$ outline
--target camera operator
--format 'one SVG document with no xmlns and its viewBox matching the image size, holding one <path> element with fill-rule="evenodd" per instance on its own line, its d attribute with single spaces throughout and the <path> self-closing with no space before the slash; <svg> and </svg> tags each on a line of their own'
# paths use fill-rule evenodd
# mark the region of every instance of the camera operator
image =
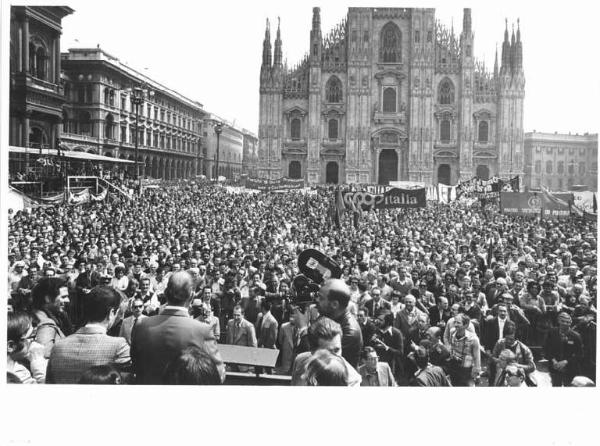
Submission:
<svg viewBox="0 0 600 446">
<path fill-rule="evenodd" d="M 349 310 L 348 306 L 350 299 L 350 290 L 347 284 L 342 279 L 328 279 L 318 292 L 318 307 L 320 314 L 328 317 L 339 323 L 342 329 L 342 356 L 357 370 L 361 353 L 363 346 L 363 342 L 361 330 L 359 324 Z"/>
</svg>

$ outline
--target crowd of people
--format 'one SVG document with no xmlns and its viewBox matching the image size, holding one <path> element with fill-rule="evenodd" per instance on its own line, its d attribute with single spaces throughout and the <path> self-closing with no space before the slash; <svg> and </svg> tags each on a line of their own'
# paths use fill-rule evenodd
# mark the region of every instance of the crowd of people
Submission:
<svg viewBox="0 0 600 446">
<path fill-rule="evenodd" d="M 306 194 L 295 191 L 280 193 L 230 194 L 221 186 L 179 182 L 148 190 L 130 200 L 108 200 L 78 206 L 56 205 L 11 213 L 8 224 L 8 382 L 36 383 L 205 384 L 227 383 L 227 372 L 248 372 L 289 376 L 291 385 L 432 386 L 535 386 L 537 365 L 546 364 L 553 386 L 594 385 L 596 353 L 597 222 L 575 217 L 557 220 L 502 215 L 495 204 L 432 203 L 421 209 L 389 209 L 364 213 L 356 225 L 347 217 L 338 227 L 330 217 L 334 192 L 326 187 Z M 341 278 L 327 280 L 307 299 L 300 299 L 293 280 L 299 275 L 298 254 L 308 248 L 318 249 L 341 266 Z M 219 352 L 219 343 L 280 350 L 273 368 L 223 362 Z"/>
</svg>

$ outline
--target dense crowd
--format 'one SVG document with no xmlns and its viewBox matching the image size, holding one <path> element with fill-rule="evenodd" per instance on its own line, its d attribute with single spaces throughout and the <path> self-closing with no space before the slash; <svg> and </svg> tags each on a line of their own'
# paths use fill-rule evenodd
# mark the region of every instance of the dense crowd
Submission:
<svg viewBox="0 0 600 446">
<path fill-rule="evenodd" d="M 330 217 L 334 191 L 323 187 L 305 195 L 299 192 L 244 194 L 231 194 L 218 185 L 166 184 L 131 200 L 111 200 L 79 206 L 58 205 L 17 212 L 9 216 L 8 333 L 8 378 L 10 382 L 65 383 L 221 383 L 227 371 L 288 375 L 293 385 L 432 386 L 536 386 L 536 364 L 546 364 L 554 386 L 592 384 L 595 380 L 596 342 L 596 222 L 577 218 L 549 220 L 501 215 L 494 204 L 430 203 L 423 209 L 387 209 L 363 214 L 356 225 L 347 217 L 338 228 Z M 300 301 L 293 283 L 298 271 L 297 254 L 308 248 L 318 249 L 341 265 L 342 279 L 327 281 L 313 296 L 313 302 Z M 222 362 L 217 345 L 223 343 L 280 350 L 275 368 L 261 368 Z"/>
</svg>

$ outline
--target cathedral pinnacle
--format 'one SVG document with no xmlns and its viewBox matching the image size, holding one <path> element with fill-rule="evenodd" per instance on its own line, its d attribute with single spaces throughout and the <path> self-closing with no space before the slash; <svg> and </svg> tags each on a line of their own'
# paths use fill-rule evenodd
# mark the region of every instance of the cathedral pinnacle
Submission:
<svg viewBox="0 0 600 446">
<path fill-rule="evenodd" d="M 464 8 L 463 13 L 463 33 L 468 34 L 472 33 L 471 32 L 471 9 L 469 8 Z"/>
<path fill-rule="evenodd" d="M 270 25 L 268 17 L 266 20 L 266 24 L 265 37 L 263 43 L 263 51 L 262 66 L 271 66 L 271 52 L 270 29 Z"/>
<path fill-rule="evenodd" d="M 278 16 L 278 24 L 275 43 L 274 58 L 274 65 L 279 66 L 281 66 L 282 62 L 282 45 L 280 27 L 280 19 Z"/>
<path fill-rule="evenodd" d="M 496 43 L 495 57 L 494 68 L 494 77 L 497 77 L 498 75 L 498 44 Z"/>
</svg>

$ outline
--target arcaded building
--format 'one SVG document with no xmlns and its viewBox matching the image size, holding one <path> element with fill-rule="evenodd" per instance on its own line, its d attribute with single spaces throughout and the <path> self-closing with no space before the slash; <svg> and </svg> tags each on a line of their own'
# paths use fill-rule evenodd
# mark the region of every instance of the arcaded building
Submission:
<svg viewBox="0 0 600 446">
<path fill-rule="evenodd" d="M 291 68 L 283 64 L 282 28 L 278 24 L 273 47 L 268 20 L 263 45 L 260 84 L 259 149 L 258 174 L 263 177 L 280 177 L 303 178 L 309 183 L 386 183 L 396 180 L 420 181 L 429 184 L 453 184 L 476 175 L 484 179 L 493 176 L 510 177 L 524 173 L 523 142 L 523 105 L 525 81 L 519 23 L 510 31 L 505 24 L 500 61 L 498 55 L 492 71 L 474 57 L 475 43 L 470 9 L 464 9 L 462 31 L 459 36 L 436 20 L 434 8 L 353 8 L 342 22 L 323 38 L 321 29 L 320 8 L 313 8 L 312 28 L 308 34 L 310 45 L 306 56 Z"/>
</svg>

